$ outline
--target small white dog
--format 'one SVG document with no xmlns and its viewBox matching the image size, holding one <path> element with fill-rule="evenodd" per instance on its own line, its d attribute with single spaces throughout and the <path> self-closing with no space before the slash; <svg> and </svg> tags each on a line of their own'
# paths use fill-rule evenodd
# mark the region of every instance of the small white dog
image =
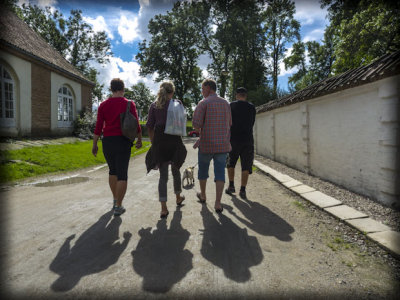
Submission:
<svg viewBox="0 0 400 300">
<path fill-rule="evenodd" d="M 195 166 L 191 166 L 193 167 L 189 167 L 184 170 L 182 180 L 182 186 L 184 186 L 184 181 L 186 180 L 187 185 L 193 185 L 193 187 L 195 182 L 194 177 L 194 172 Z"/>
</svg>

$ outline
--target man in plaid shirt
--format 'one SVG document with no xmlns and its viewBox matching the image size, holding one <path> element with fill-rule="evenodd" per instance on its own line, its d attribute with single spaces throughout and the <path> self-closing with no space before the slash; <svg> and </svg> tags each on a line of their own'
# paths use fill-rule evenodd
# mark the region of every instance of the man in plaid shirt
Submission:
<svg viewBox="0 0 400 300">
<path fill-rule="evenodd" d="M 231 150 L 230 137 L 230 128 L 232 124 L 230 104 L 227 101 L 216 94 L 216 82 L 211 79 L 205 79 L 202 84 L 202 94 L 204 98 L 197 106 L 194 112 L 192 123 L 194 128 L 199 130 L 200 134 L 198 157 L 198 177 L 200 184 L 201 193 L 197 193 L 200 202 L 204 203 L 206 200 L 206 186 L 210 162 L 212 159 L 214 166 L 214 179 L 216 186 L 216 194 L 215 211 L 220 214 L 223 210 L 221 203 L 221 199 L 225 182 L 225 167 L 227 155 Z"/>
</svg>

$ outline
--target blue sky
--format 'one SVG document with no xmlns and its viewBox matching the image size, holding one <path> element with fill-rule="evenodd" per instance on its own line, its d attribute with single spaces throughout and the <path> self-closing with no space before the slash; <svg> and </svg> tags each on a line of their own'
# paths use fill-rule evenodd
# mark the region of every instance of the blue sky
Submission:
<svg viewBox="0 0 400 300">
<path fill-rule="evenodd" d="M 110 62 L 104 65 L 92 64 L 99 70 L 99 81 L 107 87 L 112 78 L 119 77 L 125 81 L 126 86 L 130 86 L 139 82 L 144 82 L 153 92 L 157 91 L 159 83 L 154 82 L 155 75 L 144 77 L 139 76 L 139 65 L 134 58 L 138 50 L 138 45 L 143 39 L 150 40 L 146 25 L 152 17 L 172 9 L 175 0 L 144 0 L 130 1 L 126 0 L 112 1 L 96 0 L 92 1 L 86 0 L 19 0 L 19 4 L 29 2 L 43 7 L 48 6 L 58 9 L 67 17 L 71 9 L 80 9 L 86 22 L 92 25 L 95 31 L 105 31 L 110 39 L 112 47 L 113 57 L 110 58 Z M 323 37 L 324 30 L 328 22 L 326 18 L 327 11 L 321 9 L 318 0 L 295 0 L 296 8 L 295 18 L 301 23 L 301 37 L 303 41 L 315 40 L 320 41 Z M 295 70 L 285 70 L 282 62 L 278 85 L 286 90 L 288 78 Z M 199 61 L 199 65 L 205 70 L 209 59 L 203 55 Z M 290 54 L 290 44 L 286 54 Z M 202 74 L 207 75 L 206 70 Z"/>
</svg>

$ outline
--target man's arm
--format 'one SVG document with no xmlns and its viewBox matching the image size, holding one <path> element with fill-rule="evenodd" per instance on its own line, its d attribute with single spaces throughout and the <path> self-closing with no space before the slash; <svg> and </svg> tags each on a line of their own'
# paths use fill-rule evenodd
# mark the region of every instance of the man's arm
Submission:
<svg viewBox="0 0 400 300">
<path fill-rule="evenodd" d="M 205 108 L 201 100 L 197 106 L 193 114 L 192 125 L 192 127 L 200 132 L 204 124 L 204 116 Z"/>
</svg>

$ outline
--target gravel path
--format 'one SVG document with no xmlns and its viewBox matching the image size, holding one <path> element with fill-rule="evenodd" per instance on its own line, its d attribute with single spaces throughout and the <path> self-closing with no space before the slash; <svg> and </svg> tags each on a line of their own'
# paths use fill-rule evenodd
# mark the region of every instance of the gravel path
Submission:
<svg viewBox="0 0 400 300">
<path fill-rule="evenodd" d="M 400 212 L 392 208 L 388 207 L 376 202 L 370 198 L 354 193 L 332 183 L 325 181 L 320 178 L 310 175 L 309 175 L 267 158 L 259 155 L 255 155 L 256 159 L 264 163 L 272 168 L 297 180 L 317 190 L 341 201 L 345 204 L 358 210 L 366 214 L 375 220 L 379 221 L 397 231 L 400 231 Z"/>
</svg>

